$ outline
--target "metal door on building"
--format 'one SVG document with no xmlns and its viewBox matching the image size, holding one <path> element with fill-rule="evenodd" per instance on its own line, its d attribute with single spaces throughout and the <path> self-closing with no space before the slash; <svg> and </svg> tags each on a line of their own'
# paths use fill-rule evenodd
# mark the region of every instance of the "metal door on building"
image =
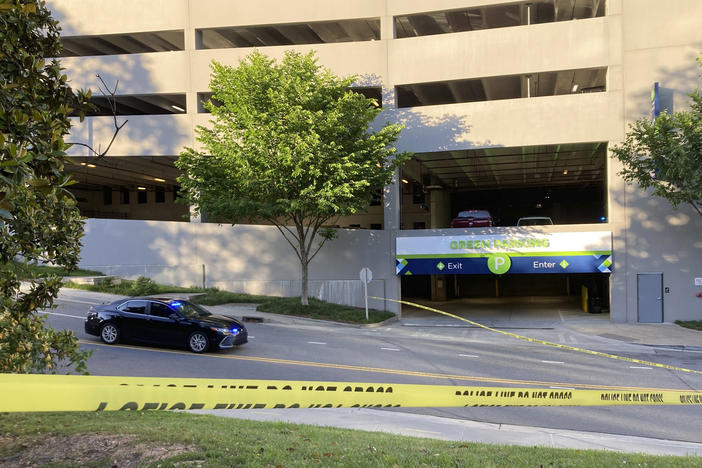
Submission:
<svg viewBox="0 0 702 468">
<path fill-rule="evenodd" d="M 637 278 L 638 318 L 638 322 L 645 323 L 663 323 L 663 286 L 662 273 L 638 273 Z"/>
</svg>

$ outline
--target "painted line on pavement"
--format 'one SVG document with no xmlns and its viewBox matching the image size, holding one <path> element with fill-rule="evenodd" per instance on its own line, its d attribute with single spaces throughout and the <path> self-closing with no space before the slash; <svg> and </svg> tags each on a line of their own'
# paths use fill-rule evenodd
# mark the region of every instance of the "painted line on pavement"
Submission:
<svg viewBox="0 0 702 468">
<path fill-rule="evenodd" d="M 652 367 L 638 366 L 629 366 L 629 368 L 634 369 L 639 369 L 650 370 L 654 369 Z"/>
<path fill-rule="evenodd" d="M 291 360 L 253 356 L 246 356 L 226 354 L 196 354 L 186 351 L 172 350 L 125 345 L 108 345 L 98 341 L 86 340 L 77 340 L 82 344 L 104 347 L 108 347 L 148 352 L 175 354 L 192 358 L 203 358 L 226 359 L 266 363 L 271 364 L 312 367 L 386 374 L 417 377 L 438 379 L 468 381 L 525 385 L 549 386 L 553 385 L 571 388 L 640 391 L 658 391 L 662 390 L 679 391 L 686 391 L 690 389 L 666 389 L 647 387 L 637 387 L 571 383 L 497 378 L 425 372 L 373 367 Z"/>
<path fill-rule="evenodd" d="M 463 354 L 459 354 L 460 357 L 468 357 L 473 358 L 477 358 L 480 356 L 475 355 Z"/>
<path fill-rule="evenodd" d="M 414 428 L 401 427 L 398 429 L 402 430 L 428 434 L 441 434 L 441 432 L 432 431 L 422 430 Z"/>
<path fill-rule="evenodd" d="M 38 312 L 49 315 L 55 315 L 65 317 L 80 319 L 84 320 L 87 318 L 84 316 L 77 316 L 66 314 L 52 312 L 43 311 L 43 310 Z"/>
<path fill-rule="evenodd" d="M 62 297 L 56 298 L 58 302 L 59 301 L 75 303 L 91 305 L 102 305 L 106 303 L 104 302 L 94 302 L 84 301 L 73 299 Z"/>
<path fill-rule="evenodd" d="M 565 364 L 565 362 L 561 361 L 555 361 L 545 360 L 541 360 L 542 363 L 557 364 Z"/>
<path fill-rule="evenodd" d="M 401 351 L 400 349 L 396 348 L 381 347 L 380 349 L 382 350 L 391 351 Z"/>
<path fill-rule="evenodd" d="M 306 342 L 309 344 L 321 345 L 325 345 L 328 343 L 322 342 L 310 341 Z"/>
</svg>

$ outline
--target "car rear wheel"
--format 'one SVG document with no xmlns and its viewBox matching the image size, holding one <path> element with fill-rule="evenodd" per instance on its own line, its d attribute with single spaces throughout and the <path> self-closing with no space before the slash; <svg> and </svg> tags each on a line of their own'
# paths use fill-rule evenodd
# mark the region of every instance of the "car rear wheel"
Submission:
<svg viewBox="0 0 702 468">
<path fill-rule="evenodd" d="M 116 344 L 119 340 L 120 335 L 119 328 L 115 324 L 111 323 L 106 323 L 108 324 L 103 325 L 101 329 L 100 336 L 103 342 L 107 344 Z"/>
<path fill-rule="evenodd" d="M 209 345 L 209 341 L 206 335 L 202 332 L 198 331 L 191 333 L 188 339 L 188 348 L 193 352 L 198 353 L 202 353 L 206 351 Z"/>
</svg>

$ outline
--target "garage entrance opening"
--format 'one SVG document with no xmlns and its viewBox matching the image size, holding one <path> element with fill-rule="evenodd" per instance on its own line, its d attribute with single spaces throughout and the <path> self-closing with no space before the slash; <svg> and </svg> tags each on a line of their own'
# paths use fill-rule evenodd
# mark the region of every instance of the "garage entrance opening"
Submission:
<svg viewBox="0 0 702 468">
<path fill-rule="evenodd" d="M 561 304 L 567 304 L 584 312 L 595 313 L 609 313 L 609 275 L 597 274 L 564 274 L 542 275 L 514 274 L 501 276 L 491 275 L 413 275 L 401 277 L 402 298 L 407 301 L 423 303 L 427 301 L 435 303 L 446 301 L 450 302 L 464 300 L 468 304 L 473 300 L 490 299 L 479 303 L 502 304 L 508 305 L 514 310 L 519 310 L 523 304 L 529 310 L 534 302 L 541 304 L 545 307 Z"/>
<path fill-rule="evenodd" d="M 520 218 L 537 217 L 548 219 L 548 224 L 559 225 L 596 224 L 608 221 L 606 170 L 607 166 L 607 142 L 589 142 L 587 143 L 544 145 L 516 147 L 497 147 L 425 153 L 417 153 L 402 169 L 402 185 L 401 223 L 403 229 L 440 229 L 472 226 L 452 222 L 463 212 L 476 210 L 491 213 L 490 226 L 520 226 Z"/>
<path fill-rule="evenodd" d="M 514 228 L 466 229 L 457 235 L 409 236 L 396 238 L 396 272 L 401 278 L 402 296 L 408 300 L 431 301 L 439 307 L 448 301 L 489 298 L 495 300 L 541 297 L 563 298 L 562 302 L 573 305 L 584 312 L 601 313 L 609 310 L 609 275 L 613 270 L 612 236 L 610 231 L 568 231 L 554 232 L 550 229 Z M 518 301 L 510 301 L 510 307 L 516 312 L 520 307 Z"/>
</svg>

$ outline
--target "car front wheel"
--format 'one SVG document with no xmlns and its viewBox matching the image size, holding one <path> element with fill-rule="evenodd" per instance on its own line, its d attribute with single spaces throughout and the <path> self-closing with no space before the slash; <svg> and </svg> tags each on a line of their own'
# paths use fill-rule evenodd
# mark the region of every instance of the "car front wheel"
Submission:
<svg viewBox="0 0 702 468">
<path fill-rule="evenodd" d="M 201 332 L 197 331 L 192 333 L 191 333 L 188 339 L 188 348 L 193 352 L 198 353 L 202 353 L 206 351 L 209 345 L 207 336 Z"/>
<path fill-rule="evenodd" d="M 103 325 L 101 329 L 100 336 L 103 342 L 107 344 L 116 344 L 119 340 L 120 332 L 119 334 L 119 329 L 115 324 L 111 323 L 106 323 L 108 324 Z"/>
</svg>

